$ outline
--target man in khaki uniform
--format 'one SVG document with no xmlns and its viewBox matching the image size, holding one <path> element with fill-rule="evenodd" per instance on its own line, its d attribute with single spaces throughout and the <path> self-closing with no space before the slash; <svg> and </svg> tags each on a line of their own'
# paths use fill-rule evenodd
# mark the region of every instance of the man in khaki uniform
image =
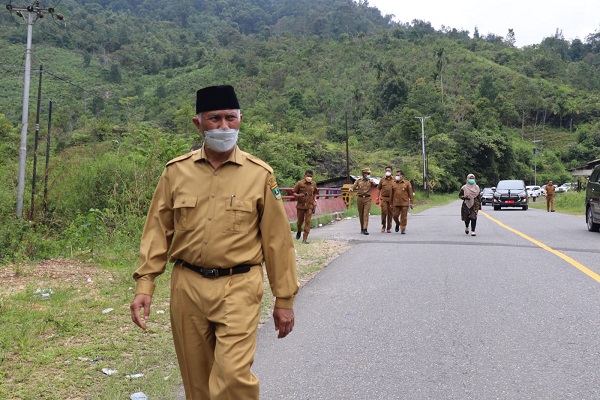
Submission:
<svg viewBox="0 0 600 400">
<path fill-rule="evenodd" d="M 393 216 L 395 223 L 395 232 L 401 231 L 401 235 L 406 233 L 408 209 L 414 207 L 414 195 L 411 183 L 404 179 L 404 175 L 403 171 L 397 171 L 392 191 Z"/>
<path fill-rule="evenodd" d="M 392 190 L 392 186 L 394 182 L 394 178 L 392 176 L 392 167 L 388 165 L 385 169 L 385 177 L 381 179 L 378 185 L 378 196 L 376 200 L 376 204 L 381 204 L 381 221 L 382 225 L 381 232 L 391 233 L 392 217 L 392 207 L 391 202 Z"/>
<path fill-rule="evenodd" d="M 369 168 L 364 168 L 360 171 L 362 172 L 362 177 L 356 180 L 352 187 L 349 190 L 350 193 L 357 192 L 358 201 L 357 201 L 359 218 L 361 226 L 361 233 L 365 235 L 369 235 L 368 228 L 369 213 L 371 204 L 371 188 L 376 186 L 370 175 L 371 172 Z"/>
<path fill-rule="evenodd" d="M 296 207 L 297 211 L 297 230 L 296 239 L 299 240 L 302 232 L 302 228 L 304 224 L 303 238 L 302 242 L 308 244 L 307 240 L 311 227 L 311 222 L 313 211 L 317 204 L 316 199 L 318 195 L 317 187 L 316 183 L 312 181 L 313 177 L 313 170 L 306 170 L 304 179 L 297 182 L 292 191 L 293 195 L 297 201 Z"/>
<path fill-rule="evenodd" d="M 555 192 L 555 187 L 552 180 L 549 180 L 547 184 L 545 186 L 546 195 L 547 211 L 550 212 L 555 212 L 554 202 Z"/>
<path fill-rule="evenodd" d="M 233 86 L 212 86 L 197 91 L 196 116 L 192 119 L 205 140 L 201 148 L 168 162 L 160 178 L 149 209 L 140 245 L 140 266 L 133 275 L 136 282 L 136 295 L 130 307 L 132 320 L 144 330 L 149 317 L 155 278 L 164 272 L 168 259 L 174 262 L 171 286 L 171 323 L 176 351 L 187 399 L 198 400 L 259 400 L 259 381 L 250 370 L 254 357 L 263 286 L 263 261 L 276 299 L 273 317 L 279 339 L 285 337 L 294 327 L 293 301 L 299 287 L 296 272 L 295 252 L 278 186 L 270 166 L 236 147 L 238 131 L 242 117 Z"/>
</svg>

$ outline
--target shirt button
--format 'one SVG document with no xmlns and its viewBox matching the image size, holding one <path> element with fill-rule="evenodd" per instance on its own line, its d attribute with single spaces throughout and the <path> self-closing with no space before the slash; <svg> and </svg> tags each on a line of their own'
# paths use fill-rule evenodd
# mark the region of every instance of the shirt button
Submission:
<svg viewBox="0 0 600 400">
<path fill-rule="evenodd" d="M 204 242 L 205 245 L 209 243 L 208 242 L 206 239 Z"/>
<path fill-rule="evenodd" d="M 210 217 L 209 216 L 208 221 L 212 221 L 212 217 Z"/>
<path fill-rule="evenodd" d="M 211 198 L 214 198 L 216 196 L 213 194 L 211 194 Z"/>
</svg>

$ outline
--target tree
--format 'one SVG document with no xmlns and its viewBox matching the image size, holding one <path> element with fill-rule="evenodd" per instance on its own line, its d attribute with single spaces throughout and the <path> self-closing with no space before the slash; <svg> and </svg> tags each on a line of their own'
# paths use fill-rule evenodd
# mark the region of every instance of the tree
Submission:
<svg viewBox="0 0 600 400">
<path fill-rule="evenodd" d="M 506 43 L 513 47 L 515 46 L 516 40 L 514 31 L 511 27 L 508 31 L 506 38 Z"/>
<path fill-rule="evenodd" d="M 407 100 L 407 107 L 419 110 L 422 114 L 432 115 L 440 113 L 441 107 L 440 102 L 436 101 L 438 97 L 438 92 L 433 82 L 427 80 L 423 78 L 418 78 L 412 87 Z"/>
<path fill-rule="evenodd" d="M 112 64 L 111 67 L 109 75 L 109 82 L 119 84 L 122 82 L 122 78 L 120 66 L 117 64 Z"/>
<path fill-rule="evenodd" d="M 445 54 L 445 49 L 442 47 L 437 49 L 435 53 L 436 61 L 436 72 L 434 76 L 434 81 L 439 76 L 440 80 L 441 94 L 441 101 L 443 105 L 444 98 L 443 77 L 443 71 L 444 67 L 449 61 L 448 57 Z"/>
<path fill-rule="evenodd" d="M 386 74 L 378 83 L 375 88 L 374 96 L 383 111 L 388 112 L 405 103 L 409 92 L 409 87 L 401 76 Z"/>
<path fill-rule="evenodd" d="M 573 119 L 574 114 L 578 115 L 581 113 L 583 106 L 583 100 L 577 97 L 571 97 L 567 100 L 566 105 L 566 109 L 565 111 L 569 114 L 570 114 L 569 126 L 569 130 L 572 131 L 573 129 Z"/>
<path fill-rule="evenodd" d="M 489 75 L 485 75 L 478 85 L 477 90 L 479 97 L 484 97 L 488 99 L 492 104 L 495 100 L 498 92 L 495 87 L 493 78 Z"/>
<path fill-rule="evenodd" d="M 562 125 L 563 117 L 567 114 L 568 102 L 571 92 L 569 88 L 565 86 L 560 86 L 556 92 L 553 98 L 552 111 L 555 114 L 559 117 L 559 128 L 562 129 Z"/>
</svg>

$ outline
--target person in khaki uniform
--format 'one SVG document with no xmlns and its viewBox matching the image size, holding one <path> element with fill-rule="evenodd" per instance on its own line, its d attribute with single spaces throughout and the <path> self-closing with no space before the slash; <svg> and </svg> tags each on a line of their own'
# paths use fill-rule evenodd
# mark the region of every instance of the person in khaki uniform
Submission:
<svg viewBox="0 0 600 400">
<path fill-rule="evenodd" d="M 408 208 L 414 208 L 414 195 L 411 183 L 404 179 L 404 172 L 399 170 L 396 174 L 394 183 L 392 189 L 392 196 L 393 216 L 395 223 L 395 232 L 401 231 L 401 234 L 405 234 L 407 223 Z"/>
<path fill-rule="evenodd" d="M 395 179 L 392 176 L 392 167 L 388 165 L 385 169 L 385 177 L 381 179 L 378 185 L 378 196 L 376 200 L 376 204 L 381 204 L 381 221 L 382 225 L 381 232 L 391 233 L 392 217 L 392 207 L 391 203 L 392 193 L 392 187 Z"/>
<path fill-rule="evenodd" d="M 549 180 L 547 184 L 544 186 L 546 193 L 547 212 L 555 212 L 554 202 L 555 192 L 555 187 L 552 180 Z"/>
<path fill-rule="evenodd" d="M 368 222 L 371 203 L 371 188 L 376 186 L 370 175 L 371 172 L 369 168 L 364 168 L 360 171 L 362 172 L 362 177 L 356 180 L 352 187 L 349 188 L 349 192 L 352 193 L 356 190 L 358 199 L 357 201 L 359 218 L 361 226 L 361 233 L 365 235 L 369 235 L 368 228 Z"/>
<path fill-rule="evenodd" d="M 135 297 L 130 306 L 132 321 L 145 330 L 149 319 L 155 278 L 164 272 L 168 260 L 174 262 L 171 283 L 170 314 L 175 347 L 187 400 L 259 400 L 259 381 L 250 370 L 254 357 L 263 286 L 263 261 L 275 299 L 273 317 L 279 339 L 287 336 L 294 327 L 293 301 L 299 288 L 296 271 L 295 251 L 277 182 L 270 166 L 236 147 L 238 131 L 242 118 L 233 86 L 212 86 L 197 91 L 196 115 L 192 120 L 205 139 L 201 148 L 168 162 L 160 178 L 151 203 L 142 236 L 140 250 L 140 266 L 133 275 L 136 282 Z"/>
<path fill-rule="evenodd" d="M 293 194 L 297 201 L 296 210 L 297 208 L 297 230 L 296 239 L 299 240 L 302 232 L 302 228 L 304 224 L 303 238 L 302 242 L 308 244 L 307 240 L 311 227 L 311 221 L 314 210 L 317 204 L 318 191 L 316 183 L 312 181 L 313 177 L 313 170 L 306 170 L 304 179 L 297 182 L 292 190 Z"/>
</svg>

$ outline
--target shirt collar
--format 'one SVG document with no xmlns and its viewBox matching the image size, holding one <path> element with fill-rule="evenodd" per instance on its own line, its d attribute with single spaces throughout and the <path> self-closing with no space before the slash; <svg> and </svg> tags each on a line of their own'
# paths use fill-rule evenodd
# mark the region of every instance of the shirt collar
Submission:
<svg viewBox="0 0 600 400">
<path fill-rule="evenodd" d="M 242 152 L 236 144 L 233 150 L 230 154 L 228 159 L 223 163 L 234 163 L 240 165 L 244 165 L 244 158 Z M 194 161 L 208 161 L 206 157 L 205 144 L 192 156 Z"/>
</svg>

